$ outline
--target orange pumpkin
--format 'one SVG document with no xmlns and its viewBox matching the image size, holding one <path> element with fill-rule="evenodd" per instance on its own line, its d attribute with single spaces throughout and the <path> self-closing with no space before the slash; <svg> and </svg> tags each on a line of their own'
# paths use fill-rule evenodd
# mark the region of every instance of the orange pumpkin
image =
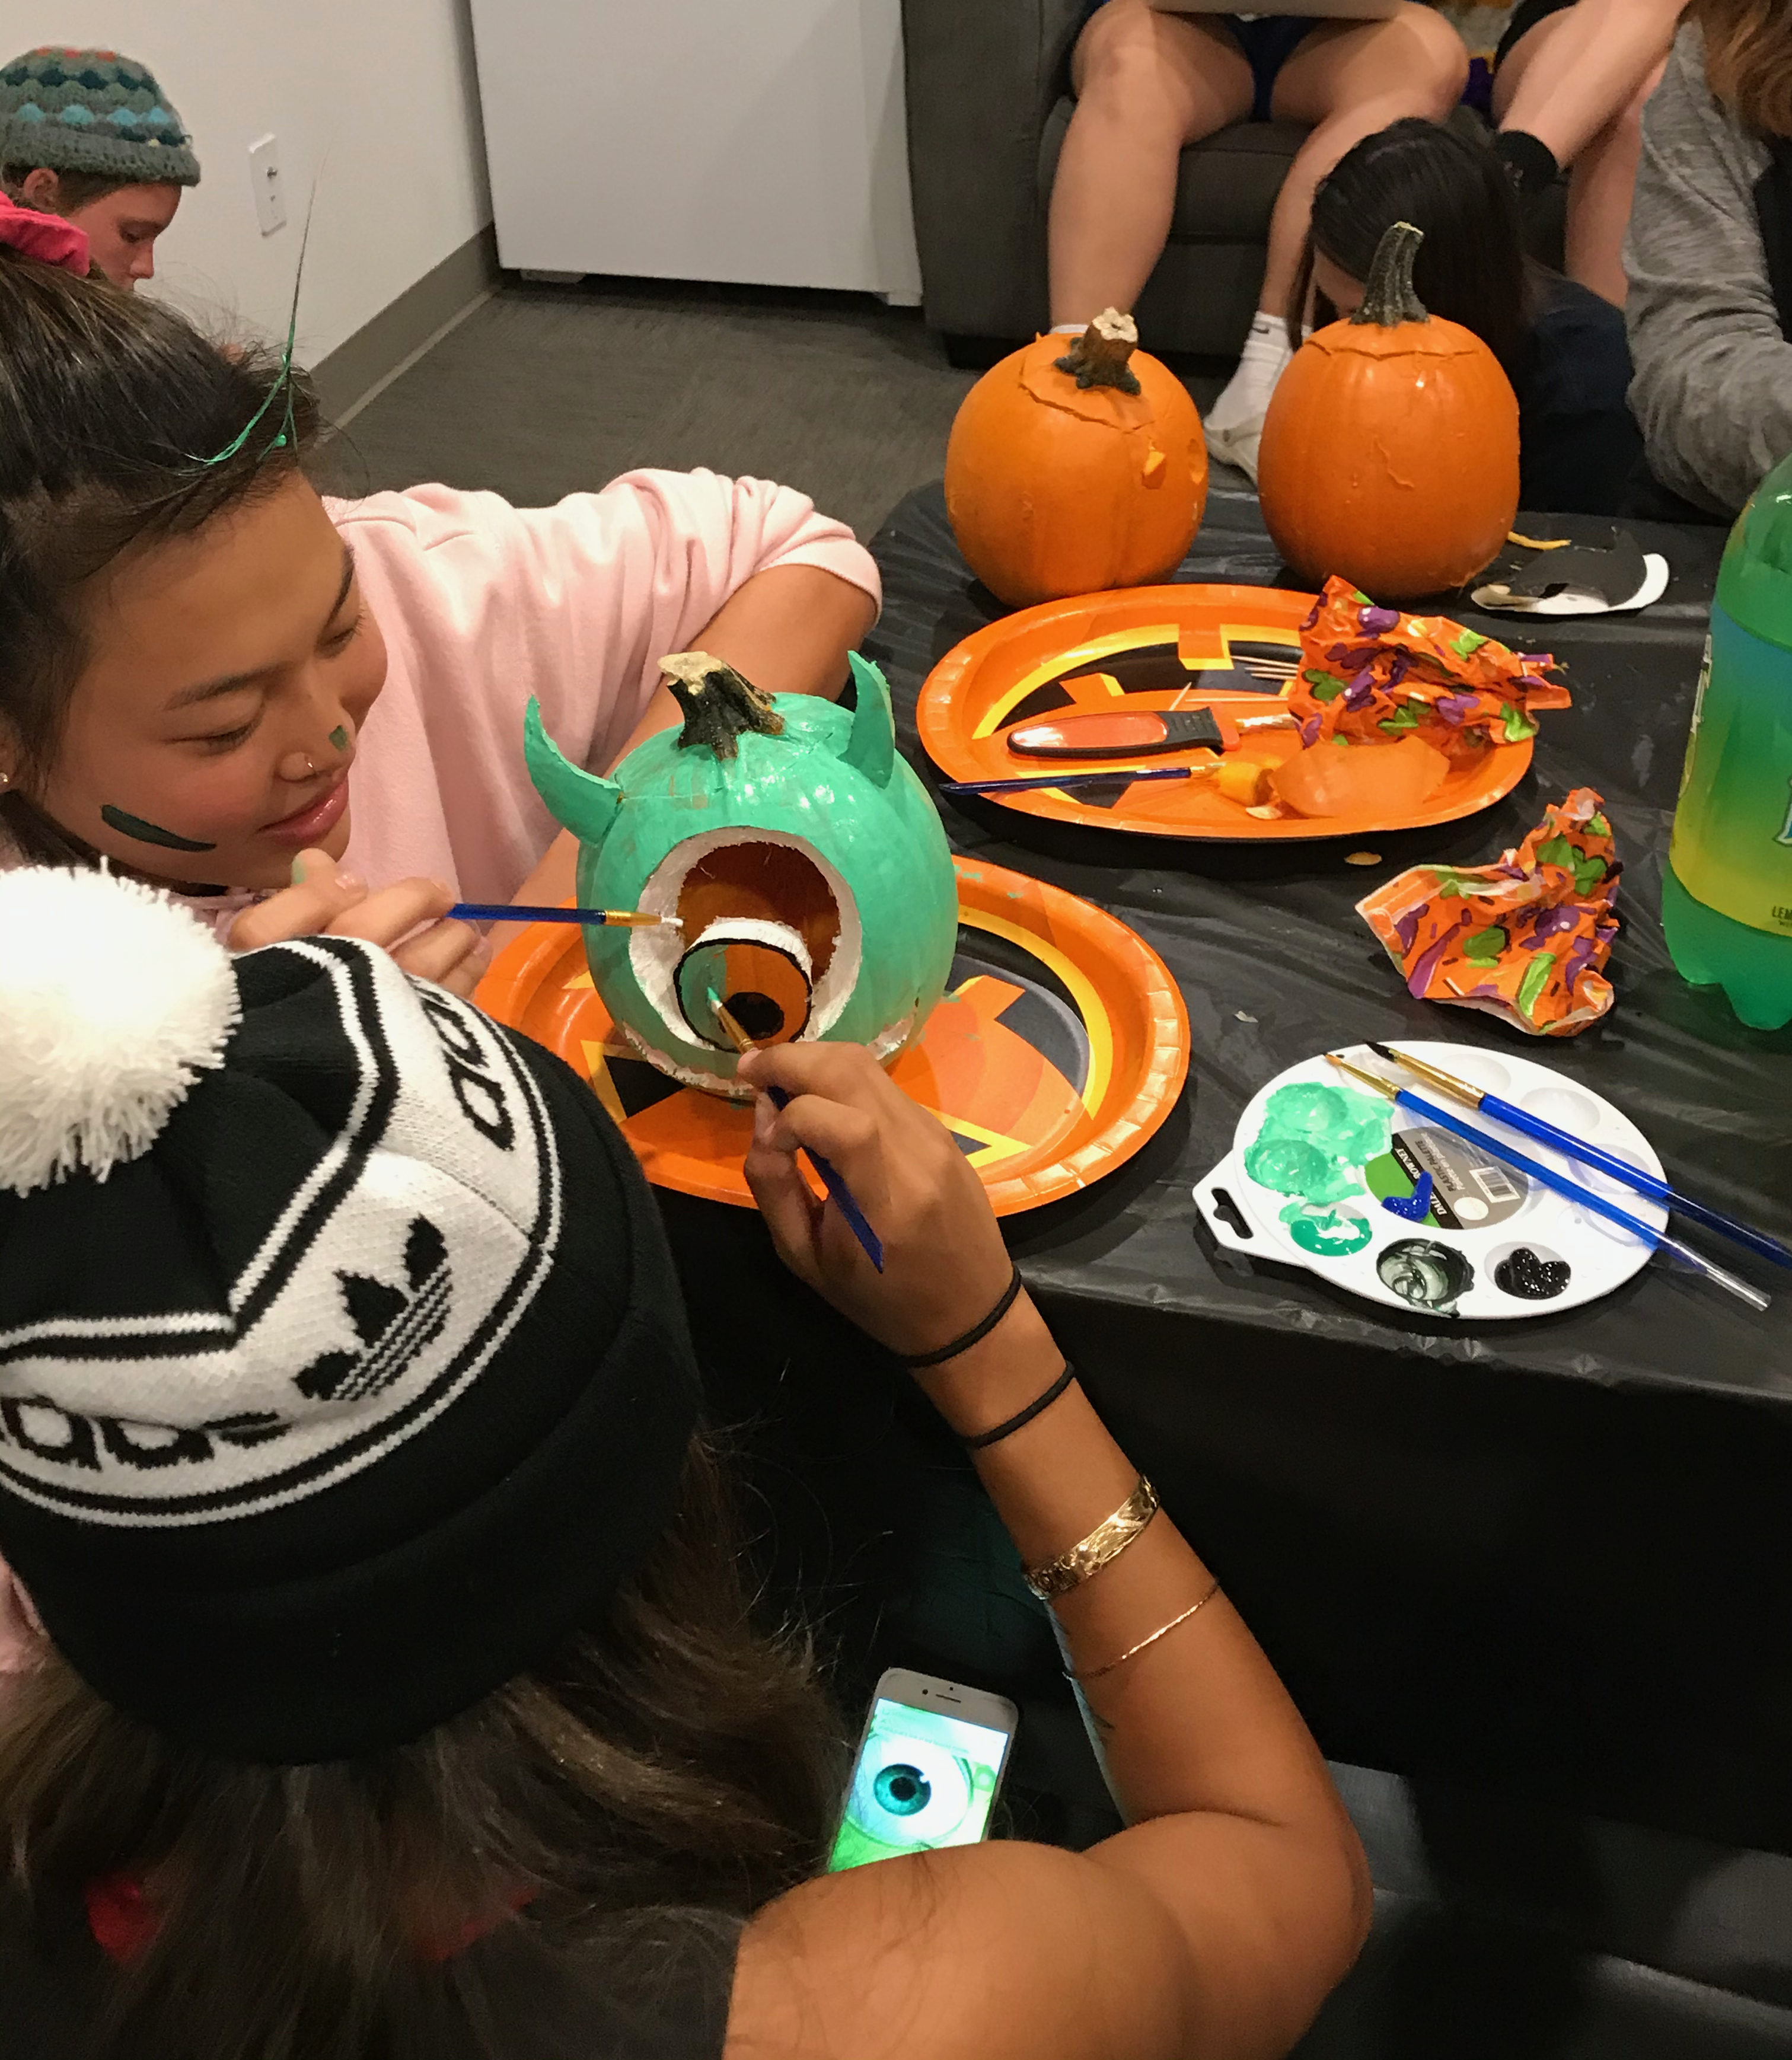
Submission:
<svg viewBox="0 0 1792 2060">
<path fill-rule="evenodd" d="M 1460 585 L 1485 568 L 1504 546 L 1519 501 L 1519 408 L 1511 385 L 1491 349 L 1466 327 L 1427 315 L 1412 289 L 1412 264 L 1423 232 L 1407 223 L 1393 224 L 1381 239 L 1359 309 L 1312 334 L 1283 371 L 1268 409 L 1259 446 L 1259 494 L 1268 533 L 1287 564 L 1315 586 L 1336 573 L 1379 601 L 1411 599 Z"/>
<path fill-rule="evenodd" d="M 1046 335 L 995 365 L 965 397 L 950 434 L 944 480 L 948 513 L 963 554 L 974 572 L 1001 600 L 1015 606 L 1165 579 L 1183 560 L 1199 528 L 1207 496 L 1207 459 L 1199 415 L 1182 382 L 1157 360 L 1136 350 L 1137 331 L 1131 318 L 1108 309 L 1080 338 Z"/>
</svg>

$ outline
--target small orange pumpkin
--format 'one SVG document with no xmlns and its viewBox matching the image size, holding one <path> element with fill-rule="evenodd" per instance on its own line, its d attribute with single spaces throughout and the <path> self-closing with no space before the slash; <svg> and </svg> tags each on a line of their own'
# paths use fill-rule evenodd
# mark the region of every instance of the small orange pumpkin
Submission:
<svg viewBox="0 0 1792 2060">
<path fill-rule="evenodd" d="M 1412 263 L 1423 233 L 1400 222 L 1383 235 L 1359 309 L 1311 335 L 1283 371 L 1271 401 L 1259 445 L 1259 494 L 1269 535 L 1287 563 L 1315 586 L 1336 573 L 1379 601 L 1409 599 L 1460 585 L 1485 568 L 1503 548 L 1517 510 L 1519 487 L 1519 404 L 1493 352 L 1467 327 L 1428 315 L 1412 289 Z"/>
<path fill-rule="evenodd" d="M 1133 321 L 1109 309 L 1068 345 L 1064 335 L 1044 336 L 996 365 L 966 396 L 952 427 L 944 469 L 947 511 L 962 553 L 974 572 L 1002 601 L 1016 606 L 1166 578 L 1183 560 L 1199 526 L 1207 491 L 1207 458 L 1198 412 L 1180 381 L 1156 359 L 1139 351 Z"/>
</svg>

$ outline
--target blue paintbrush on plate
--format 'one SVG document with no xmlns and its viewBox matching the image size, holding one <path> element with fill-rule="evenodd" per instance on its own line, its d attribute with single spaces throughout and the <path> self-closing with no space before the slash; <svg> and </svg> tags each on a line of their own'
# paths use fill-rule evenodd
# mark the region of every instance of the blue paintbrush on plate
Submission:
<svg viewBox="0 0 1792 2060">
<path fill-rule="evenodd" d="M 1120 786 L 1137 782 L 1191 778 L 1198 771 L 1217 769 L 1217 760 L 1211 767 L 1145 767 L 1104 768 L 1083 772 L 940 783 L 939 792 L 954 796 L 1008 793 L 1041 790 Z"/>
<path fill-rule="evenodd" d="M 1702 1253 L 1612 1204 L 1586 1186 L 1524 1155 L 1502 1140 L 1454 1116 L 1407 1088 L 1354 1064 L 1335 1052 L 1326 1055 L 1335 1068 L 1396 1104 L 1408 1108 L 1538 1184 L 1612 1223 L 1650 1245 L 1670 1252 L 1690 1268 L 1759 1311 L 1770 1307 L 1770 1297 Z M 1622 1161 L 1614 1161 L 1633 1185 L 1639 1170 Z M 1419 1063 L 1389 1052 L 1393 1062 L 1419 1071 Z M 1557 1148 L 1555 1135 L 1544 1140 Z M 1526 1123 L 1538 1124 L 1541 1120 L 1525 1117 Z"/>
<path fill-rule="evenodd" d="M 1792 1267 L 1792 1248 L 1674 1189 L 1670 1184 L 1630 1161 L 1604 1150 L 1491 1092 L 1393 1048 L 1371 1041 L 1368 1048 L 1467 1106 L 1607 1176 L 1653 1200 L 1782 1267 Z"/>
</svg>

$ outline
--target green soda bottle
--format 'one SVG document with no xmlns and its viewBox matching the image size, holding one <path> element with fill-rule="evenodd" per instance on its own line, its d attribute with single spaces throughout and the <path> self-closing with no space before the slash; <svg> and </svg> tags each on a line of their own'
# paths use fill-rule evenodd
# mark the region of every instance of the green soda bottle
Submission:
<svg viewBox="0 0 1792 2060">
<path fill-rule="evenodd" d="M 1741 1022 L 1757 1029 L 1777 1029 L 1792 1020 L 1792 457 L 1770 473 L 1735 522 L 1722 560 L 1663 884 L 1662 916 L 1668 948 L 1682 976 L 1696 985 L 1721 985 Z"/>
</svg>

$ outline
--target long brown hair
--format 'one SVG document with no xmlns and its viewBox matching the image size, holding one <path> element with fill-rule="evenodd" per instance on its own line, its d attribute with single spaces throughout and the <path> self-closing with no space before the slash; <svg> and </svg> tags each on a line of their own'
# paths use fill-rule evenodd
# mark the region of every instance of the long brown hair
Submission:
<svg viewBox="0 0 1792 2060">
<path fill-rule="evenodd" d="M 1515 381 L 1529 339 L 1535 293 L 1523 251 L 1517 204 L 1508 178 L 1491 149 L 1439 123 L 1415 117 L 1402 118 L 1359 141 L 1319 184 L 1288 307 L 1291 347 L 1299 349 L 1315 254 L 1323 255 L 1352 278 L 1367 281 L 1383 234 L 1395 222 L 1410 222 L 1425 233 L 1414 264 L 1414 287 L 1428 313 L 1467 327 L 1484 341 Z"/>
<path fill-rule="evenodd" d="M 1702 30 L 1706 44 L 1707 79 L 1711 92 L 1746 126 L 1770 137 L 1792 139 L 1792 0 L 1693 0 L 1690 14 Z"/>
<path fill-rule="evenodd" d="M 673 1912 L 689 1927 L 744 1916 L 820 1866 L 844 1780 L 846 1747 L 804 1639 L 754 1627 L 723 1475 L 700 1438 L 688 1458 L 680 1515 L 651 1563 L 606 1614 L 545 1663 L 412 1745 L 365 1760 L 294 1767 L 229 1765 L 167 1740 L 105 1705 L 55 1655 L 22 1683 L 0 1727 L 0 1839 L 39 1921 L 118 1871 L 145 1881 L 161 1925 L 152 1946 L 105 1985 L 90 2048 L 96 2060 L 449 2060 L 524 2046 L 531 2028 L 517 2016 L 549 2011 L 569 1968 L 598 1966 L 590 1993 L 612 1998 L 627 1985 L 649 1919 L 661 1974 Z M 522 1903 L 483 1946 L 433 1965 L 428 1943 Z"/>
<path fill-rule="evenodd" d="M 32 801 L 53 763 L 70 697 L 86 658 L 81 602 L 86 584 L 126 552 L 193 532 L 288 480 L 315 443 L 320 413 L 308 383 L 266 347 L 234 341 L 227 350 L 173 309 L 0 246 L 0 726 L 14 757 L 13 787 L 0 799 L 0 824 L 30 860 L 58 864 L 90 856 L 57 830 Z"/>
</svg>

